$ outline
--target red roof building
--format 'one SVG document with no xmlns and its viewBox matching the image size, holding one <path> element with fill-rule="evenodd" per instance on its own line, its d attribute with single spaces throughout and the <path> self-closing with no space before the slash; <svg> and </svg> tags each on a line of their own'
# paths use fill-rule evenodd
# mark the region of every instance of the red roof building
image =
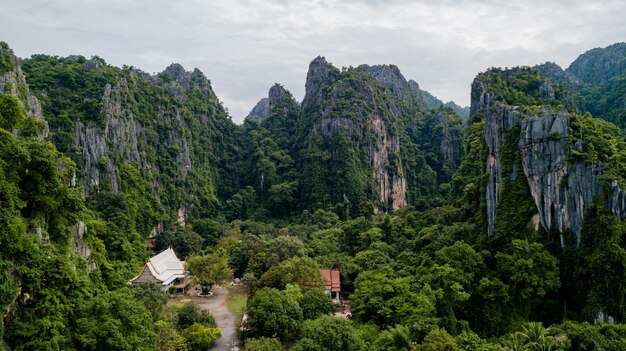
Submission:
<svg viewBox="0 0 626 351">
<path fill-rule="evenodd" d="M 335 269 L 324 268 L 319 270 L 326 283 L 325 285 L 325 289 L 329 294 L 335 293 L 336 300 L 339 300 L 339 295 L 341 288 L 340 271 Z"/>
</svg>

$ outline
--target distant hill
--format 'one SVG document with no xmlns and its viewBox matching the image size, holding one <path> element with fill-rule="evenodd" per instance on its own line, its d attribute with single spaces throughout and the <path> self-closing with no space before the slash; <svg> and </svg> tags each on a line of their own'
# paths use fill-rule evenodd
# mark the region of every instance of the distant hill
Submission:
<svg viewBox="0 0 626 351">
<path fill-rule="evenodd" d="M 544 75 L 556 83 L 562 84 L 576 98 L 578 107 L 582 110 L 590 112 L 594 117 L 601 118 L 616 124 L 622 128 L 626 128 L 626 43 L 617 43 L 604 48 L 595 48 L 581 55 L 564 70 L 554 63 L 546 63 L 535 67 Z"/>
</svg>

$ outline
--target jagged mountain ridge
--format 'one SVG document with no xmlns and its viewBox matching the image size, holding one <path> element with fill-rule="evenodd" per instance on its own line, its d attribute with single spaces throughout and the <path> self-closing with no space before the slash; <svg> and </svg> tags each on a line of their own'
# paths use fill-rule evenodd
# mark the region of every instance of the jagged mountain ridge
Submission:
<svg viewBox="0 0 626 351">
<path fill-rule="evenodd" d="M 440 203 L 444 197 L 437 186 L 450 180 L 451 174 L 460 161 L 460 125 L 450 110 L 428 112 L 417 83 L 406 80 L 395 66 L 364 66 L 340 72 L 322 59 L 313 61 L 307 77 L 307 93 L 301 107 L 284 88 L 276 85 L 258 107 L 256 120 L 288 158 L 273 162 L 286 162 L 276 172 L 265 168 L 262 155 L 252 165 L 244 148 L 246 132 L 231 121 L 212 89 L 209 81 L 198 69 L 188 73 L 181 65 L 173 64 L 160 74 L 150 75 L 132 67 L 116 68 L 97 57 L 70 56 L 66 58 L 35 55 L 20 62 L 34 93 L 42 101 L 43 115 L 50 126 L 52 142 L 78 164 L 77 180 L 88 196 L 104 193 L 124 194 L 132 188 L 149 191 L 146 215 L 152 226 L 140 229 L 143 236 L 163 230 L 162 221 L 171 218 L 182 221 L 191 213 L 204 216 L 226 209 L 233 212 L 231 197 L 241 189 L 251 185 L 257 192 L 257 198 L 267 196 L 269 191 L 288 190 L 289 203 L 305 203 L 297 210 L 323 208 L 347 201 L 351 207 L 386 212 L 412 204 L 431 206 L 425 202 Z M 323 179 L 344 179 L 343 187 L 327 184 L 320 188 L 311 185 L 319 164 L 315 157 L 307 159 L 305 150 L 320 135 L 324 144 L 320 155 L 332 155 L 321 166 L 329 170 Z M 361 88 L 362 106 L 350 105 L 353 87 Z M 335 173 L 358 171 L 358 186 L 354 187 L 349 177 Z M 332 149 L 338 139 L 344 139 L 350 150 Z M 434 133 L 436 140 L 431 140 L 425 129 Z M 362 139 L 354 145 L 352 138 Z M 322 117 L 313 123 L 314 115 Z M 371 141 L 364 139 L 366 134 L 372 137 Z"/>
<path fill-rule="evenodd" d="M 250 117 L 246 121 L 260 121 L 259 126 L 275 134 L 276 126 L 290 124 L 286 129 L 292 133 L 290 146 L 282 146 L 289 150 L 304 186 L 301 190 L 302 201 L 313 207 L 345 202 L 365 209 L 364 201 L 370 201 L 377 212 L 399 209 L 410 203 L 418 205 L 437 184 L 447 182 L 460 161 L 461 152 L 458 141 L 461 136 L 461 127 L 451 110 L 428 111 L 418 85 L 413 81 L 407 81 L 395 65 L 369 66 L 365 65 L 340 71 L 320 56 L 310 64 L 306 82 L 306 93 L 299 112 L 285 118 L 285 112 L 297 110 L 297 103 L 289 93 L 290 108 L 275 112 L 273 105 L 282 105 L 274 95 L 279 91 L 285 94 L 284 88 L 277 86 L 271 87 L 268 98 L 261 100 L 254 110 L 254 116 L 263 115 L 262 119 Z M 289 138 L 284 133 L 279 139 Z M 432 134 L 426 133 L 427 128 Z"/>
<path fill-rule="evenodd" d="M 376 211 L 394 210 L 434 194 L 431 190 L 451 179 L 451 175 L 441 176 L 444 167 L 450 175 L 460 161 L 460 151 L 454 141 L 460 137 L 460 131 L 451 132 L 448 115 L 440 111 L 428 116 L 426 103 L 417 83 L 406 80 L 395 66 L 361 66 L 340 71 L 321 58 L 317 58 L 311 64 L 307 78 L 307 93 L 301 106 L 281 87 L 272 87 L 269 95 L 287 96 L 291 107 L 271 112 L 281 99 L 268 97 L 267 106 L 258 109 L 267 116 L 259 121 L 291 159 L 290 182 L 294 199 L 306 199 L 304 208 L 324 207 L 334 203 L 369 200 Z M 137 136 L 145 133 L 130 106 L 137 102 L 129 97 L 138 84 L 153 85 L 151 89 L 179 102 L 189 97 L 187 90 L 203 92 L 211 102 L 209 110 L 220 111 L 220 106 L 206 78 L 198 71 L 186 72 L 179 65 L 173 65 L 155 77 L 131 68 L 103 86 L 100 114 L 105 117 L 104 127 L 84 116 L 76 121 L 74 143 L 57 137 L 67 131 L 60 120 L 53 120 L 52 127 L 59 148 L 67 150 L 75 146 L 83 153 L 83 160 L 73 155 L 84 170 L 79 177 L 87 188 L 100 188 L 103 179 L 113 192 L 119 190 L 118 161 L 128 162 L 138 168 L 155 170 L 144 179 L 153 191 L 159 193 L 158 175 L 164 163 L 145 162 L 146 146 L 139 143 Z M 188 185 L 187 196 L 197 180 L 185 181 L 193 164 L 189 145 L 199 141 L 174 132 L 196 122 L 179 117 L 193 112 L 174 108 L 169 111 L 157 108 L 155 115 L 168 120 L 170 130 L 165 139 L 177 171 L 170 174 Z M 582 224 L 582 212 L 599 190 L 584 196 L 584 205 L 563 205 L 567 200 L 554 200 L 558 195 L 531 190 L 540 214 L 539 220 L 546 229 L 556 223 L 560 230 L 567 228 L 577 232 Z M 227 182 L 234 186 L 261 183 L 260 187 L 278 185 L 265 182 L 265 174 L 260 171 L 258 179 L 246 181 L 242 172 L 227 172 L 223 161 L 202 163 L 200 175 L 206 183 Z M 495 170 L 492 185 L 487 192 L 489 230 L 493 231 L 501 175 Z M 168 206 L 181 218 L 195 204 L 182 192 Z M 216 129 L 233 139 L 240 133 L 223 112 L 218 120 L 223 124 L 200 134 L 212 134 Z M 81 64 L 86 72 L 102 72 L 103 61 L 96 59 L 88 60 L 78 57 L 70 57 L 65 64 Z M 220 186 L 210 186 L 202 201 L 216 204 L 219 195 L 224 203 L 234 191 L 222 191 Z M 546 81 L 536 90 L 547 99 L 567 99 Z M 503 131 L 510 128 L 529 114 L 512 111 L 505 112 L 513 122 L 496 128 Z M 534 114 L 539 119 L 567 119 L 560 113 L 549 111 Z M 327 179 L 351 179 L 353 175 L 357 181 L 330 188 Z M 307 158 L 302 155 L 311 147 L 316 148 L 325 163 L 319 163 L 317 157 Z M 432 143 L 425 130 L 441 130 L 438 142 Z M 620 191 L 612 194 L 614 213 L 619 213 Z M 544 65 L 544 71 L 552 70 L 553 81 L 560 73 L 555 65 Z M 492 159 L 497 160 L 496 149 L 503 145 L 491 144 Z M 563 82 L 572 82 L 572 75 L 564 72 L 561 76 Z M 236 153 L 231 158 L 231 166 L 240 162 L 241 156 Z M 475 107 L 473 98 L 472 115 L 485 106 Z M 25 60 L 26 66 L 40 58 Z M 226 147 L 240 148 L 234 141 Z M 318 188 L 309 186 L 317 181 L 322 185 Z M 564 214 L 577 206 L 583 209 Z M 346 150 L 336 149 L 343 142 Z M 206 125 L 206 116 L 199 124 Z M 563 164 L 557 163 L 555 167 L 561 169 Z M 346 160 L 357 163 L 342 164 Z M 597 170 L 586 170 L 591 175 Z M 523 172 L 529 173 L 528 164 Z M 129 88 L 129 81 L 136 85 Z"/>
<path fill-rule="evenodd" d="M 455 103 L 454 101 L 444 102 L 427 91 L 420 89 L 419 84 L 413 80 L 408 80 L 409 85 L 413 91 L 419 91 L 428 109 L 436 109 L 442 106 L 450 108 L 465 121 L 466 121 L 469 116 L 469 111 L 470 107 L 468 106 L 463 107 Z M 266 97 L 260 99 L 250 112 L 244 119 L 264 120 L 269 114 L 268 98 Z"/>
<path fill-rule="evenodd" d="M 565 69 L 553 62 L 547 62 L 543 64 L 535 66 L 541 73 L 556 83 L 565 84 L 569 83 L 575 86 L 588 85 L 595 85 L 597 86 L 605 84 L 613 78 L 623 75 L 626 69 L 626 43 L 616 43 L 604 48 L 594 48 L 580 55 Z"/>
</svg>

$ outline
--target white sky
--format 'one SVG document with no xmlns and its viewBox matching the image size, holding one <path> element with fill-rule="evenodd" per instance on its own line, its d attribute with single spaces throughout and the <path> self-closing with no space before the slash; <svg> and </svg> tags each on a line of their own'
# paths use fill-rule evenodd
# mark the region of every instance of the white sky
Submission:
<svg viewBox="0 0 626 351">
<path fill-rule="evenodd" d="M 115 66 L 132 65 L 150 73 L 159 72 L 172 62 L 179 62 L 188 70 L 198 67 L 212 82 L 213 88 L 229 110 L 235 122 L 241 122 L 258 100 L 266 95 L 271 84 L 281 83 L 301 101 L 309 62 L 319 54 L 338 67 L 363 64 L 397 64 L 407 79 L 415 79 L 421 87 L 445 101 L 453 100 L 462 105 L 469 104 L 470 83 L 477 73 L 493 66 L 509 67 L 553 61 L 566 68 L 579 54 L 595 47 L 604 47 L 616 42 L 626 41 L 626 0 L 571 1 L 567 0 L 470 1 L 460 0 L 385 1 L 381 0 L 203 0 L 0 0 L 0 40 L 6 41 L 19 57 L 26 57 L 38 53 L 66 56 L 71 54 L 98 55 Z"/>
</svg>

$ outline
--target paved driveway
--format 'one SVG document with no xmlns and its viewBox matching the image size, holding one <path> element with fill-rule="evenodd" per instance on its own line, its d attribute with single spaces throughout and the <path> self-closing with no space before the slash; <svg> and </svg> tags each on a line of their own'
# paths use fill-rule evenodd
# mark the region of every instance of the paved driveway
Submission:
<svg viewBox="0 0 626 351">
<path fill-rule="evenodd" d="M 218 327 L 222 329 L 222 338 L 216 342 L 210 350 L 221 351 L 237 351 L 242 349 L 239 343 L 235 329 L 239 321 L 239 317 L 229 311 L 227 303 L 229 292 L 227 288 L 220 286 L 213 286 L 213 296 L 203 298 L 194 296 L 190 299 L 199 304 L 200 307 L 209 311 L 214 317 Z"/>
</svg>

